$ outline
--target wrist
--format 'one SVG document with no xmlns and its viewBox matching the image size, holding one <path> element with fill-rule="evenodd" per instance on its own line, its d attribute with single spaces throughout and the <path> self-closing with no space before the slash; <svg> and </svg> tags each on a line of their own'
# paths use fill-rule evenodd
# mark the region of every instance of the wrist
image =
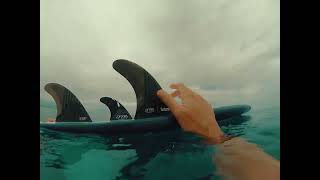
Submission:
<svg viewBox="0 0 320 180">
<path fill-rule="evenodd" d="M 210 137 L 206 139 L 206 142 L 209 144 L 220 144 L 224 143 L 224 142 L 229 140 L 233 138 L 232 136 L 226 136 L 228 135 L 221 134 L 221 135 L 213 137 Z"/>
</svg>

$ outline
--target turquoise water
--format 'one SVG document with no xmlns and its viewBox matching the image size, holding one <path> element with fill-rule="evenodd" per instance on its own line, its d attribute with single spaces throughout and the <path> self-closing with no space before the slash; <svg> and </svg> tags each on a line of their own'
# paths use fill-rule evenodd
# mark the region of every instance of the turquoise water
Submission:
<svg viewBox="0 0 320 180">
<path fill-rule="evenodd" d="M 202 143 L 198 137 L 178 131 L 152 134 L 135 134 L 104 137 L 95 135 L 78 135 L 52 132 L 43 130 L 40 130 L 40 174 L 41 180 L 90 180 L 137 179 L 150 179 L 154 180 L 171 179 L 199 180 L 212 179 L 220 179 L 215 174 L 215 166 L 211 160 L 215 150 L 214 146 L 209 146 Z M 258 145 L 275 158 L 280 160 L 280 109 L 274 107 L 257 110 L 253 110 L 248 113 L 248 120 L 240 124 L 231 124 L 221 127 L 227 134 L 238 135 Z"/>
</svg>

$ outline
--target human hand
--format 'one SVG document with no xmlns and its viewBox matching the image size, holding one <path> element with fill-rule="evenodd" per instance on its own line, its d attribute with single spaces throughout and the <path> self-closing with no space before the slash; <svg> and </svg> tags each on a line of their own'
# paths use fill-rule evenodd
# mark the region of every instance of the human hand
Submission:
<svg viewBox="0 0 320 180">
<path fill-rule="evenodd" d="M 170 94 L 163 90 L 159 90 L 157 93 L 158 96 L 169 108 L 182 128 L 186 131 L 194 133 L 204 137 L 211 143 L 219 144 L 225 141 L 226 139 L 217 122 L 212 108 L 206 100 L 196 93 L 182 84 L 180 83 L 176 83 L 169 86 L 176 91 Z M 182 101 L 180 105 L 175 101 L 174 97 L 179 97 Z"/>
</svg>

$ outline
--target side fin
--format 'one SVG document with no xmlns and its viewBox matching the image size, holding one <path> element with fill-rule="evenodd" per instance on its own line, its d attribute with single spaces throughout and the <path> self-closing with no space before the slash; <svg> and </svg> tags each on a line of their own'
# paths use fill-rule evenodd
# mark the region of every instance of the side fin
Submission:
<svg viewBox="0 0 320 180">
<path fill-rule="evenodd" d="M 83 106 L 76 96 L 69 90 L 63 86 L 59 84 L 55 83 L 50 83 L 46 85 L 44 89 L 52 96 L 56 104 L 57 108 L 57 113 L 56 122 L 92 122 L 92 120 Z"/>
<path fill-rule="evenodd" d="M 162 89 L 156 80 L 144 69 L 138 65 L 134 63 L 127 60 L 120 59 L 113 62 L 113 68 L 128 80 L 135 92 L 137 101 L 137 107 L 135 117 L 135 119 L 140 119 L 160 116 L 164 116 L 169 114 L 169 108 L 157 97 L 156 92 L 160 89 Z"/>
<path fill-rule="evenodd" d="M 102 97 L 101 99 L 100 97 L 100 102 L 101 102 L 107 106 L 108 106 L 109 110 L 110 110 L 111 114 L 110 120 L 129 119 L 133 119 L 132 118 L 129 112 L 117 101 L 109 97 Z"/>
</svg>

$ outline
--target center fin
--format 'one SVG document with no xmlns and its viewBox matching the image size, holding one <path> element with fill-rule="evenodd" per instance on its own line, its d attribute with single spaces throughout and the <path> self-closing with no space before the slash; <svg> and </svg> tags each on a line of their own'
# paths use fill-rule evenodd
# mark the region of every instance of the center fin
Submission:
<svg viewBox="0 0 320 180">
<path fill-rule="evenodd" d="M 132 118 L 129 112 L 117 101 L 109 97 L 102 97 L 101 99 L 100 97 L 100 102 L 101 102 L 108 106 L 109 110 L 110 110 L 111 114 L 110 120 L 129 119 L 133 119 Z"/>
<path fill-rule="evenodd" d="M 158 90 L 162 89 L 158 83 L 145 69 L 134 63 L 127 60 L 120 59 L 113 62 L 113 68 L 128 80 L 135 92 L 137 101 L 137 107 L 135 117 L 135 119 L 139 119 L 148 118 L 167 115 L 170 113 L 168 107 L 160 100 L 156 94 Z"/>
<path fill-rule="evenodd" d="M 52 96 L 57 106 L 57 113 L 56 122 L 92 122 L 92 120 L 83 106 L 76 96 L 69 90 L 63 86 L 59 84 L 55 83 L 50 83 L 46 85 L 44 89 Z"/>
</svg>

